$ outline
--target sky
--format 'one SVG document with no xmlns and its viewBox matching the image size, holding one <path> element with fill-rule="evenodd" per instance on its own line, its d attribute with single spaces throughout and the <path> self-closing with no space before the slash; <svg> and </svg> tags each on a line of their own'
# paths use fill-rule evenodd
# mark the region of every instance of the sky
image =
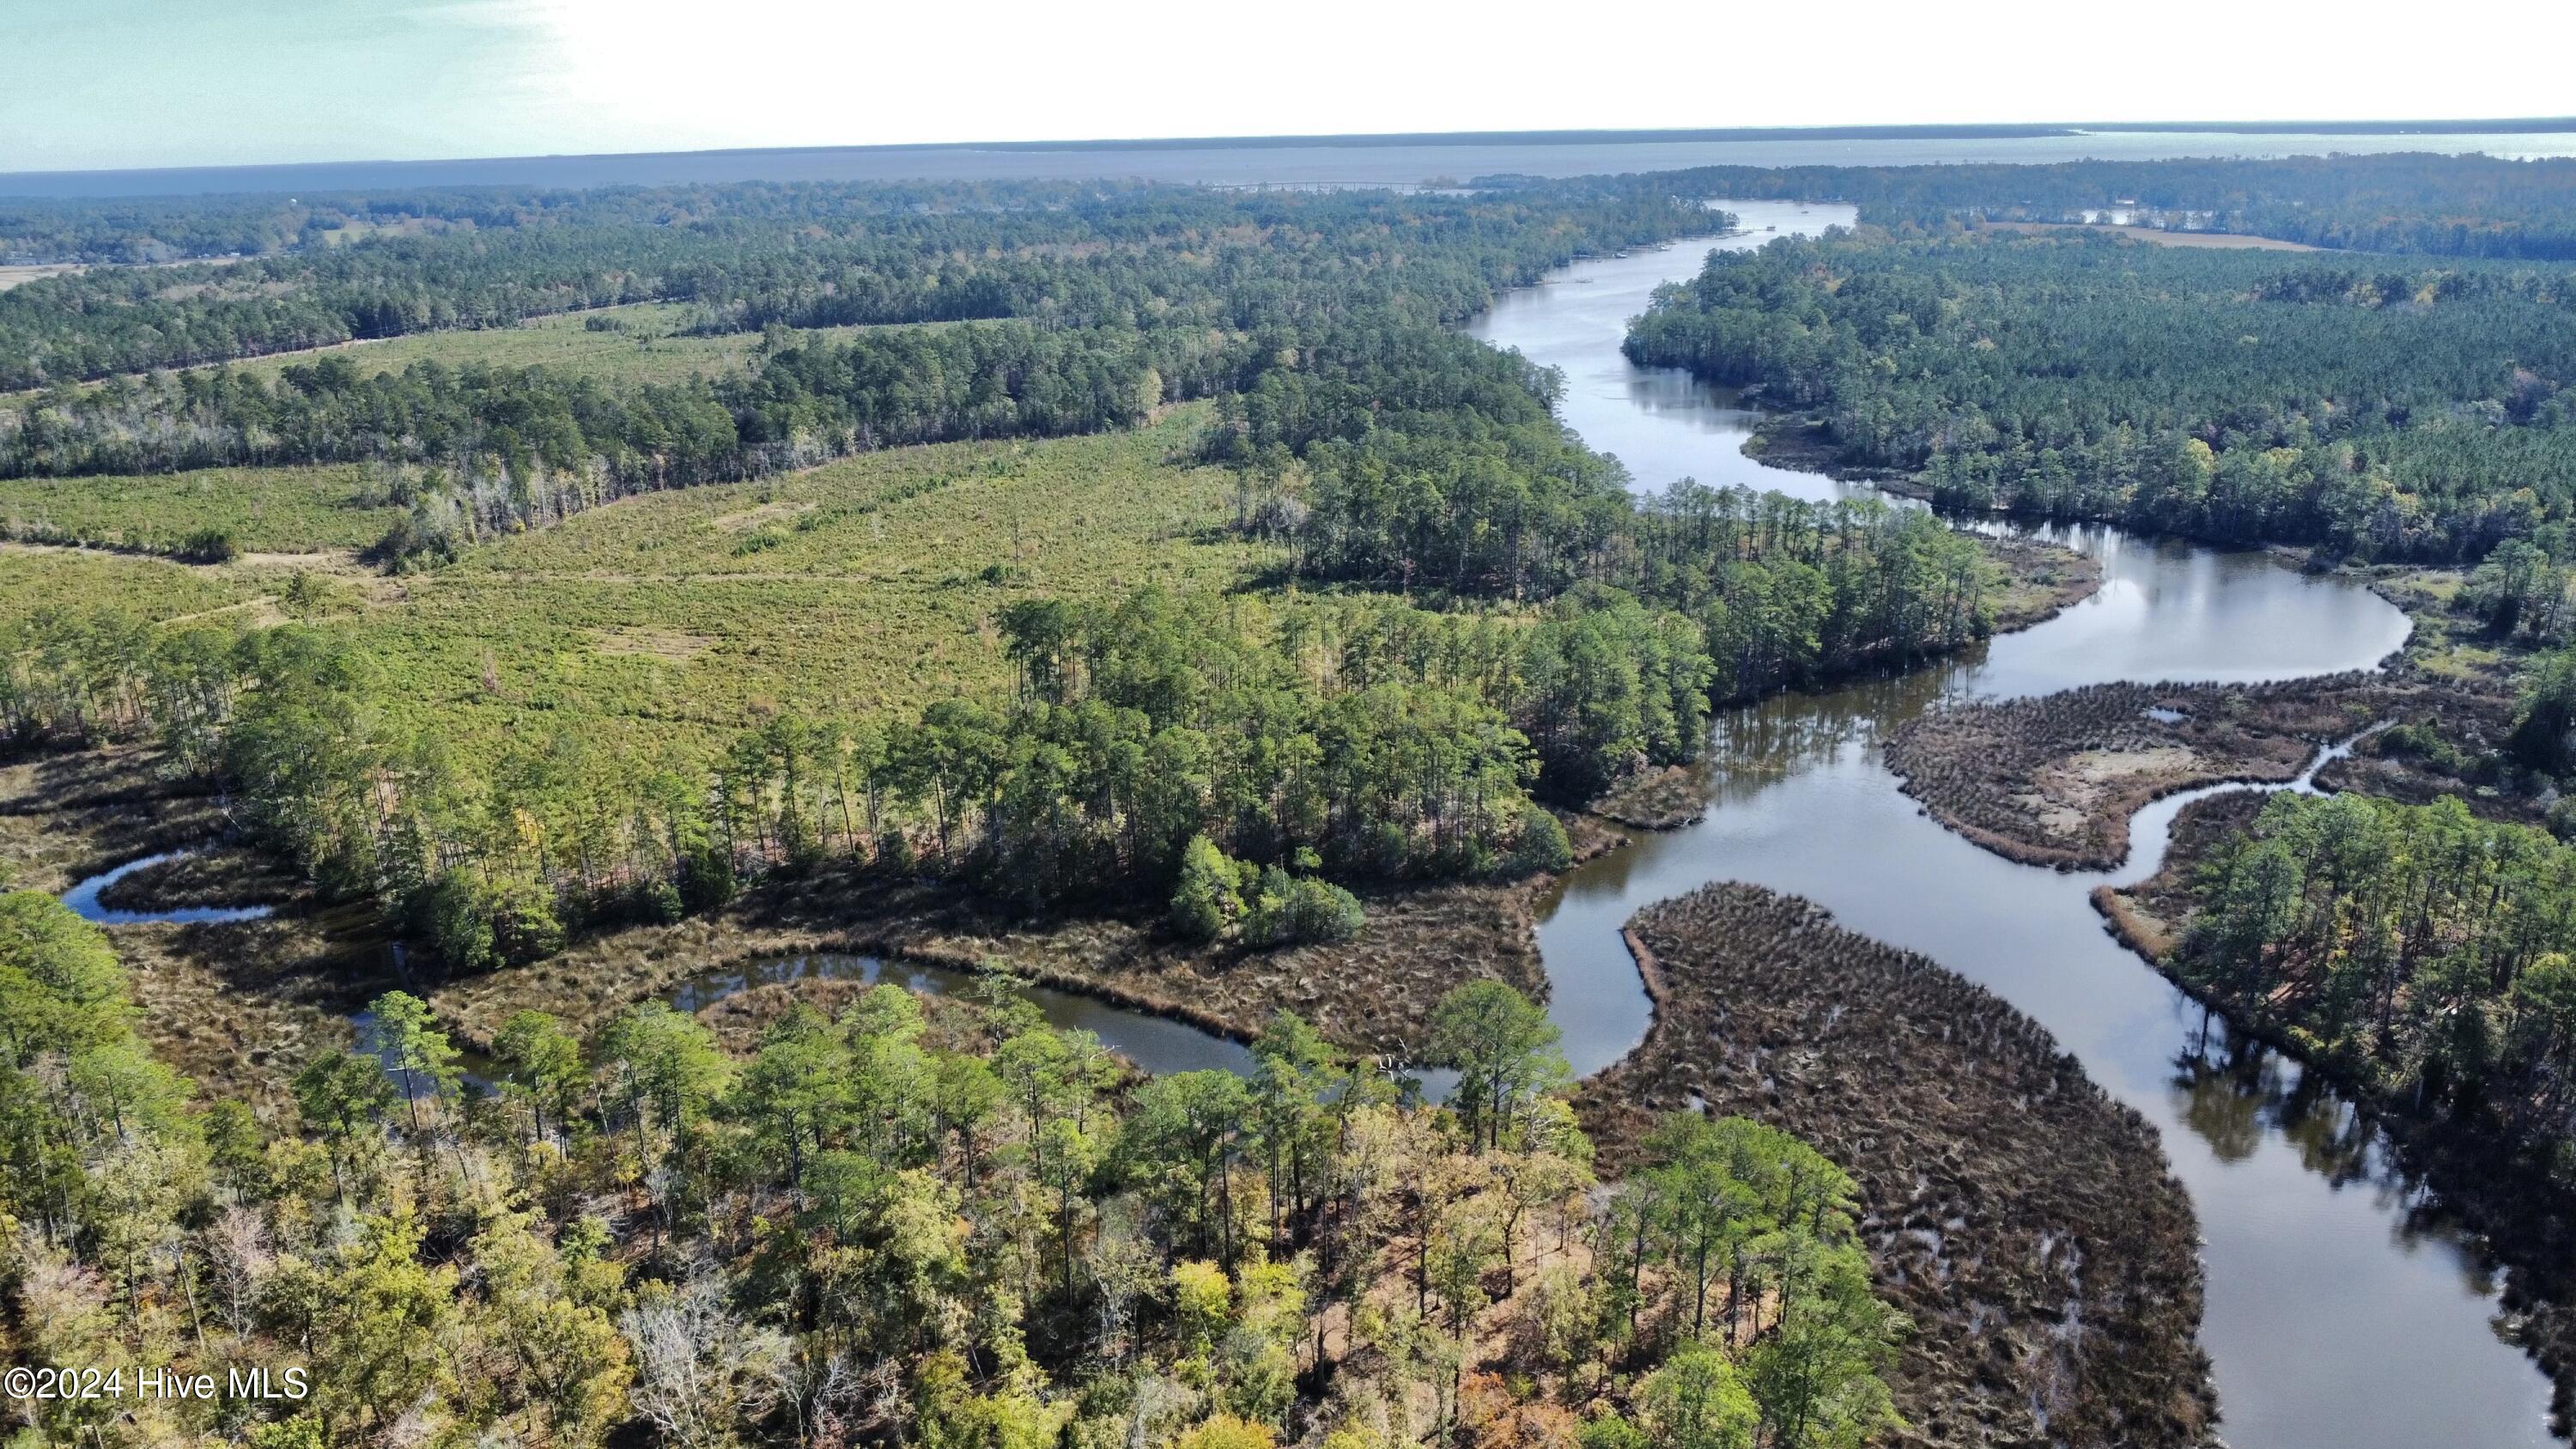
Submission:
<svg viewBox="0 0 2576 1449">
<path fill-rule="evenodd" d="M 1486 130 L 2109 120 L 2516 117 L 2576 113 L 2576 4 L 2506 0 L 2453 12 L 2416 4 L 2166 0 L 2142 5 L 1840 1 L 1799 5 L 1642 0 L 1611 6 L 1328 0 L 1249 5 L 1238 0 L 939 0 L 905 5 L 762 0 L 0 0 L 0 172 L 916 142 Z"/>
</svg>

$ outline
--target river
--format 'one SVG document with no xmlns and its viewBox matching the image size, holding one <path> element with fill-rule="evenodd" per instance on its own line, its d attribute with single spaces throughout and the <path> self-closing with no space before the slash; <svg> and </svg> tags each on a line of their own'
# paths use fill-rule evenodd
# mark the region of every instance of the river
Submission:
<svg viewBox="0 0 2576 1449">
<path fill-rule="evenodd" d="M 1707 767 L 1711 806 L 1701 825 L 1653 835 L 1574 870 L 1542 910 L 1539 939 L 1570 1058 L 1585 1073 L 1622 1056 L 1646 1030 L 1649 1009 L 1618 927 L 1638 909 L 1714 881 L 1751 881 L 1823 903 L 1849 928 L 1924 953 L 1996 992 L 2050 1029 L 2099 1084 L 2154 1122 L 2203 1224 L 2207 1289 L 2203 1340 L 2213 1359 L 2228 1441 L 2242 1449 L 2403 1449 L 2547 1444 L 2548 1384 L 2527 1358 L 2494 1334 L 2495 1281 L 2397 1170 L 2382 1139 L 2295 1063 L 2240 1042 L 2105 931 L 2087 896 L 2096 884 L 2138 879 L 2157 869 L 2180 796 L 2151 807 L 2134 822 L 2131 860 L 2108 876 L 2021 866 L 1973 846 L 1922 815 L 1880 759 L 1887 730 L 1937 702 L 2034 694 L 2122 679 L 2254 681 L 2372 666 L 2404 641 L 2404 615 L 2359 586 L 2292 572 L 2264 556 L 2161 543 L 2104 527 L 2043 531 L 2104 561 L 2103 589 L 2044 625 L 2004 637 L 1949 665 L 1818 693 L 1788 695 L 1720 715 Z M 1593 448 L 1619 455 L 1645 487 L 1685 475 L 1829 498 L 1845 485 L 1764 465 L 1738 451 L 1758 420 L 1735 399 L 1670 370 L 1636 369 L 1617 352 L 1625 318 L 1643 310 L 1654 285 L 1695 272 L 1706 242 L 1578 264 L 1504 300 L 1469 330 L 1566 373 L 1562 415 Z M 1773 235 L 1849 219 L 1839 208 L 1730 203 L 1750 232 L 1717 245 L 1756 246 Z"/>
<path fill-rule="evenodd" d="M 2414 1449 L 2425 1445 L 2546 1446 L 2547 1382 L 2493 1331 L 2496 1283 L 2350 1105 L 2287 1059 L 2240 1041 L 2105 932 L 2086 897 L 2097 883 L 2136 880 L 2157 869 L 2181 795 L 2140 812 L 2129 862 L 2107 876 L 2024 867 L 1972 846 L 1924 817 L 1882 763 L 1878 742 L 1889 728 L 1940 702 L 2034 694 L 2120 679 L 2258 681 L 2372 666 L 2404 641 L 2403 614 L 2349 582 L 2297 574 L 2256 553 L 2225 553 L 2089 526 L 2040 531 L 2104 561 L 2102 590 L 2048 622 L 1936 667 L 1814 694 L 1792 694 L 1720 714 L 1706 768 L 1711 807 L 1701 825 L 1651 835 L 1576 869 L 1541 903 L 1539 941 L 1569 1059 L 1585 1075 L 1619 1059 L 1644 1035 L 1650 1009 L 1618 929 L 1636 910 L 1714 881 L 1750 881 L 1822 902 L 1849 928 L 1922 952 L 1995 991 L 2050 1029 L 2096 1081 L 2155 1123 L 2203 1224 L 2207 1286 L 2203 1340 L 2213 1358 L 2228 1439 L 2240 1449 Z M 1592 447 L 1619 455 L 1646 487 L 1686 475 L 1824 498 L 1852 491 L 1818 475 L 1774 469 L 1739 451 L 1760 415 L 1675 371 L 1633 368 L 1617 351 L 1624 326 L 1659 283 L 1690 274 L 1709 242 L 1580 263 L 1503 300 L 1468 330 L 1567 374 L 1560 414 Z M 1089 1028 L 1151 1070 L 1248 1067 L 1241 1045 L 1065 992 L 1031 991 L 1052 1022 Z M 956 989 L 947 972 L 820 955 L 699 977 L 673 995 L 688 1010 L 762 982 L 812 973 L 898 979 L 918 990 Z M 1847 209 L 1729 202 L 1750 231 L 1715 244 L 1738 248 L 1850 218 Z M 106 923 L 229 918 L 230 912 L 104 912 L 95 897 L 122 870 L 78 884 L 65 900 Z"/>
</svg>

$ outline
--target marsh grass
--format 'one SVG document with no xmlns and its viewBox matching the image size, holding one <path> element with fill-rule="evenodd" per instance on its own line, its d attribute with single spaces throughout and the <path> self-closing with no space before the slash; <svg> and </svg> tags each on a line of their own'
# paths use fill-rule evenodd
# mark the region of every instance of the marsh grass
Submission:
<svg viewBox="0 0 2576 1449">
<path fill-rule="evenodd" d="M 1915 1444 L 2096 1443 L 2179 1448 L 2204 1442 L 2216 1408 L 2196 1336 L 2202 1293 L 2196 1221 L 2148 1123 L 2104 1094 L 2035 1021 L 1928 958 L 1846 931 L 1812 903 L 1749 886 L 1719 883 L 1644 909 L 1629 925 L 1658 1004 L 1653 1027 L 1636 1053 L 1584 1084 L 1577 1102 L 1610 1167 L 1628 1162 L 1659 1114 L 1690 1109 L 1749 1116 L 1802 1137 L 1854 1176 L 1880 1290 L 1915 1320 L 1892 1382 Z"/>
</svg>

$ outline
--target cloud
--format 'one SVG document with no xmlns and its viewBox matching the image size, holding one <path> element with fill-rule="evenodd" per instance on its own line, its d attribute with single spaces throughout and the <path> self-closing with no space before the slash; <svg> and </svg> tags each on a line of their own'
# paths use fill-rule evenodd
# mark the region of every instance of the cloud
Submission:
<svg viewBox="0 0 2576 1449">
<path fill-rule="evenodd" d="M 22 6 L 0 21 L 0 169 L 980 140 L 1440 130 L 1924 122 L 2549 114 L 2568 109 L 2560 61 L 2576 38 L 2576 5 L 2537 6 L 2464 24 L 2426 24 L 2420 7 L 2268 5 L 2254 0 L 2177 0 L 2149 11 L 2052 3 L 1711 6 L 1703 0 L 1645 0 L 1612 10 L 1315 0 L 1292 7 L 1149 0 L 1083 6 L 1024 0 L 955 5 L 737 0 L 98 0 L 86 6 Z"/>
</svg>

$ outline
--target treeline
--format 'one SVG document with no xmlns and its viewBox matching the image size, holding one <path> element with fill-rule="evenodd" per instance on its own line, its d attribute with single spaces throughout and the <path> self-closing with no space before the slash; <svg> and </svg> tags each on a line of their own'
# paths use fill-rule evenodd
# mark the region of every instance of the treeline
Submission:
<svg viewBox="0 0 2576 1449">
<path fill-rule="evenodd" d="M 521 210 L 495 206 L 474 229 L 435 235 L 399 234 L 220 265 L 91 271 L 33 281 L 0 294 L 0 391 L 422 331 L 503 326 L 531 316 L 641 301 L 695 303 L 710 330 L 1016 317 L 1053 328 L 1313 325 L 1332 317 L 1355 287 L 1445 321 L 1480 309 L 1494 292 L 1577 256 L 1706 230 L 1709 215 L 1639 182 L 1569 182 L 1498 196 L 1399 196 L 1384 192 L 1238 193 L 1165 186 L 1041 183 L 949 187 L 761 184 L 548 194 Z"/>
<path fill-rule="evenodd" d="M 1103 609 L 1028 600 L 1000 618 L 1022 685 L 1007 704 L 944 699 L 907 718 L 774 719 L 713 756 L 624 757 L 567 730 L 499 761 L 458 761 L 435 731 L 396 724 L 370 662 L 331 634 L 296 626 L 239 635 L 155 631 L 109 611 L 45 614 L 27 625 L 0 680 L 0 716 L 22 739 L 147 734 L 165 744 L 176 768 L 229 784 L 259 837 L 332 893 L 383 896 L 410 933 L 459 971 L 550 955 L 573 929 L 713 908 L 745 877 L 841 859 L 895 872 L 952 874 L 1031 907 L 1158 905 L 1171 897 L 1194 840 L 1253 864 L 1356 881 L 1477 875 L 1562 866 L 1567 843 L 1531 788 L 1565 794 L 1698 749 L 1708 668 L 1690 625 L 1652 617 L 1632 601 L 1598 600 L 1543 621 L 1439 615 L 1381 601 L 1287 607 L 1183 601 L 1150 590 Z"/>
<path fill-rule="evenodd" d="M 1614 464 L 1587 451 L 1551 417 L 1547 377 L 1429 324 L 1379 312 L 1301 344 L 1260 347 L 1248 391 L 1209 442 L 1242 468 L 1245 526 L 1285 531 L 1313 571 L 1356 585 L 1436 588 L 1438 610 L 1383 599 L 1187 602 L 1148 592 L 1100 609 L 1024 600 L 997 618 L 1020 678 L 1009 702 L 950 699 L 904 719 L 775 720 L 719 753 L 615 758 L 570 729 L 500 760 L 457 761 L 435 732 L 400 729 L 368 662 L 324 630 L 159 634 L 111 611 L 40 615 L 8 649 L 0 715 L 21 740 L 157 734 L 182 770 L 227 783 L 264 839 L 332 893 L 383 897 L 406 929 L 459 971 L 549 955 L 571 930 L 712 908 L 746 876 L 840 859 L 969 879 L 1028 907 L 1161 907 L 1175 898 L 1193 841 L 1236 865 L 1231 897 L 1201 881 L 1214 909 L 1174 914 L 1260 944 L 1343 929 L 1350 912 L 1313 882 L 1468 877 L 1561 865 L 1563 832 L 1532 796 L 1578 805 L 1634 769 L 1696 757 L 1710 702 L 1964 645 L 1984 632 L 1987 567 L 1976 543 L 1923 514 L 1682 487 L 1640 506 Z M 422 484 L 389 554 L 447 549 L 476 516 L 533 522 L 608 495 L 660 453 L 618 452 L 616 468 L 565 466 L 656 418 L 575 388 L 576 410 L 484 434 L 471 388 L 415 390 L 438 371 L 369 382 L 329 363 L 291 370 L 286 390 L 375 437 L 459 440 L 521 460 L 511 479 L 564 479 L 568 493 Z M 973 359 L 987 331 L 1012 329 L 1038 347 L 1064 338 L 1013 323 L 773 347 L 750 379 L 708 396 L 706 436 L 821 450 L 879 440 L 901 420 L 861 404 L 932 394 L 945 356 Z M 1115 374 L 1103 405 L 1139 409 L 1153 389 Z"/>
<path fill-rule="evenodd" d="M 1289 1015 L 1269 1024 L 1251 1077 L 1198 1071 L 1138 1081 L 1087 1033 L 1057 1031 L 1004 980 L 975 1003 L 925 1002 L 892 985 L 850 997 L 837 1019 L 801 1002 L 776 1015 L 747 1054 L 727 1053 L 701 1021 L 650 1002 L 584 1043 L 541 1012 L 514 1015 L 497 1040 L 489 1094 L 464 1089 L 456 1049 L 419 999 L 394 991 L 372 1004 L 363 1052 L 323 1053 L 294 1074 L 291 1115 L 265 1122 L 237 1100 L 204 1104 L 135 1037 L 126 983 L 101 933 L 40 893 L 0 898 L 0 1209 L 16 1229 L 0 1247 L 1 1342 L 14 1369 L 81 1372 L 99 1392 L 20 1394 L 12 1412 L 36 1437 L 132 1447 L 206 1436 L 267 1446 L 372 1443 L 409 1435 L 563 1445 L 1134 1442 L 1177 1449 L 1256 1449 L 1310 1438 L 1397 1445 L 1500 1441 L 1829 1446 L 1896 1427 L 1882 1378 L 1904 1321 L 1872 1297 L 1846 1174 L 1797 1140 L 1744 1120 L 1674 1119 L 1637 1175 L 1601 1194 L 1543 1012 L 1491 984 L 1455 992 L 1438 1010 L 1440 1047 L 1480 1089 L 1455 1111 L 1417 1105 Z M 145 1393 L 137 1372 L 227 1375 L 265 1369 L 274 1395 Z"/>
<path fill-rule="evenodd" d="M 389 189 L 325 193 L 223 193 L 183 196 L 0 198 L 0 263 L 155 263 L 187 258 L 242 256 L 350 241 L 383 232 L 621 224 L 670 227 L 717 216 L 816 222 L 941 209 L 976 211 L 1047 206 L 1139 188 L 1118 182 L 958 181 L 936 183 L 768 183 L 552 188 L 504 185 Z"/>
<path fill-rule="evenodd" d="M 2229 542 L 2311 542 L 2357 558 L 2463 560 L 2567 518 L 2576 483 L 2576 279 L 2546 270 L 2469 262 L 2426 267 L 2058 238 L 1904 240 L 1864 235 L 1776 242 L 1755 253 L 1715 254 L 1698 279 L 1665 290 L 1629 333 L 1629 356 L 1764 390 L 1769 399 L 1822 414 L 1847 460 L 1917 472 L 1937 503 L 2109 520 Z"/>
<path fill-rule="evenodd" d="M 1990 163 L 1873 167 L 1700 167 L 1662 175 L 1680 194 L 1749 199 L 1846 202 L 1857 206 L 1862 222 L 1889 227 L 1997 220 L 2082 221 L 2090 215 L 2129 213 L 2142 223 L 2255 235 L 2352 250 L 2559 261 L 2576 259 L 2576 159 L 2509 160 L 2474 154 L 2390 153 L 2257 159 L 2197 158 L 2145 161 L 2088 160 L 2032 165 Z"/>
<path fill-rule="evenodd" d="M 2418 807 L 2352 794 L 2317 797 L 2286 793 L 2272 798 L 2249 833 L 2222 843 L 2202 869 L 2195 919 L 2175 964 L 2186 979 L 2288 1031 L 2303 1053 L 2336 1064 L 2390 1099 L 2411 1098 L 2492 1126 L 2562 1180 L 2576 1180 L 2576 851 L 2538 828 L 2476 819 L 2456 796 Z"/>
<path fill-rule="evenodd" d="M 548 370 L 416 363 L 399 373 L 367 374 L 339 354 L 287 368 L 274 384 L 225 370 L 120 380 L 18 413 L 14 427 L 0 427 L 0 476 L 154 472 L 246 464 L 353 462 L 386 464 L 412 514 L 378 549 L 389 564 L 431 554 L 443 558 L 487 532 L 532 528 L 634 493 L 755 477 L 880 447 L 959 439 L 1060 436 L 1130 426 L 1168 398 L 1190 398 L 1230 382 L 1242 343 L 1172 331 L 1049 331 L 1014 321 L 941 328 L 870 331 L 842 340 L 777 334 L 746 377 L 617 388 Z"/>
<path fill-rule="evenodd" d="M 747 376 L 625 388 L 537 369 L 414 365 L 398 374 L 369 374 L 339 355 L 287 368 L 273 384 L 224 370 L 116 378 L 96 388 L 58 387 L 0 406 L 0 476 L 159 472 L 223 465 L 363 461 L 406 464 L 413 515 L 379 550 L 391 561 L 447 556 L 486 529 L 530 526 L 634 491 L 753 476 L 875 446 L 963 438 L 1054 435 L 1127 425 L 1158 404 L 1252 385 L 1261 374 L 1410 349 L 1509 285 L 1583 252 L 1617 248 L 1713 224 L 1710 215 L 1661 196 L 1567 186 L 1507 199 L 1429 207 L 1396 197 L 1296 198 L 1143 188 L 1089 206 L 917 216 L 861 227 L 842 251 L 788 226 L 796 256 L 714 246 L 695 295 L 724 299 L 725 326 L 761 319 L 773 324 Z M 442 307 L 545 311 L 551 250 L 612 277 L 624 300 L 670 230 L 559 223 L 526 232 L 534 257 L 477 244 L 446 270 L 417 276 L 383 257 L 335 262 L 363 294 L 436 297 Z M 800 335 L 778 323 L 933 321 L 990 318 L 948 327 L 891 327 L 833 340 Z M 114 310 L 66 303 L 38 316 L 83 327 Z M 185 327 L 166 319 L 138 322 L 161 345 Z M 389 319 L 373 335 L 457 319 Z"/>
<path fill-rule="evenodd" d="M 1542 607 L 1428 610 L 1383 597 L 1192 601 L 1148 589 L 1106 606 L 1025 599 L 996 617 L 1018 679 L 1009 701 L 942 700 L 907 718 L 774 719 L 717 751 L 625 756 L 566 729 L 493 760 L 459 760 L 434 727 L 405 727 L 372 663 L 329 631 L 294 625 L 245 633 L 155 629 L 111 608 L 41 612 L 6 640 L 0 720 L 16 741 L 156 738 L 180 772 L 226 784 L 262 840 L 334 895 L 382 897 L 408 933 L 460 972 L 551 955 L 572 931 L 720 906 L 745 878 L 839 859 L 898 873 L 949 874 L 1034 909 L 1157 907 L 1180 891 L 1192 848 L 1248 866 L 1244 879 L 1199 888 L 1221 904 L 1184 933 L 1211 937 L 1234 923 L 1252 946 L 1341 931 L 1346 908 L 1295 876 L 1362 882 L 1525 873 L 1566 863 L 1565 835 L 1538 798 L 1576 806 L 1638 768 L 1696 758 L 1712 701 L 1877 661 L 1889 638 L 1863 629 L 1906 579 L 1964 581 L 1938 614 L 1947 632 L 1902 635 L 1914 651 L 1963 642 L 1982 630 L 1977 546 L 1921 514 L 1763 502 L 1712 492 L 1704 514 L 1672 513 L 1670 530 L 1709 529 L 1709 591 L 1684 610 L 1587 580 Z"/>
<path fill-rule="evenodd" d="M 1987 632 L 1990 568 L 1976 542 L 1916 510 L 1892 509 L 1874 500 L 1815 503 L 1743 489 L 1708 489 L 1688 479 L 1641 498 L 1618 463 L 1583 447 L 1552 415 L 1559 379 L 1463 338 L 1424 329 L 1373 337 L 1368 348 L 1319 349 L 1295 366 L 1270 365 L 1239 394 L 1222 398 L 1210 452 L 1239 469 L 1238 526 L 1293 545 L 1297 570 L 1340 582 L 1475 600 L 1553 598 L 1579 586 L 1606 586 L 1696 624 L 1710 666 L 1709 689 L 1721 701 L 1956 649 Z"/>
</svg>

